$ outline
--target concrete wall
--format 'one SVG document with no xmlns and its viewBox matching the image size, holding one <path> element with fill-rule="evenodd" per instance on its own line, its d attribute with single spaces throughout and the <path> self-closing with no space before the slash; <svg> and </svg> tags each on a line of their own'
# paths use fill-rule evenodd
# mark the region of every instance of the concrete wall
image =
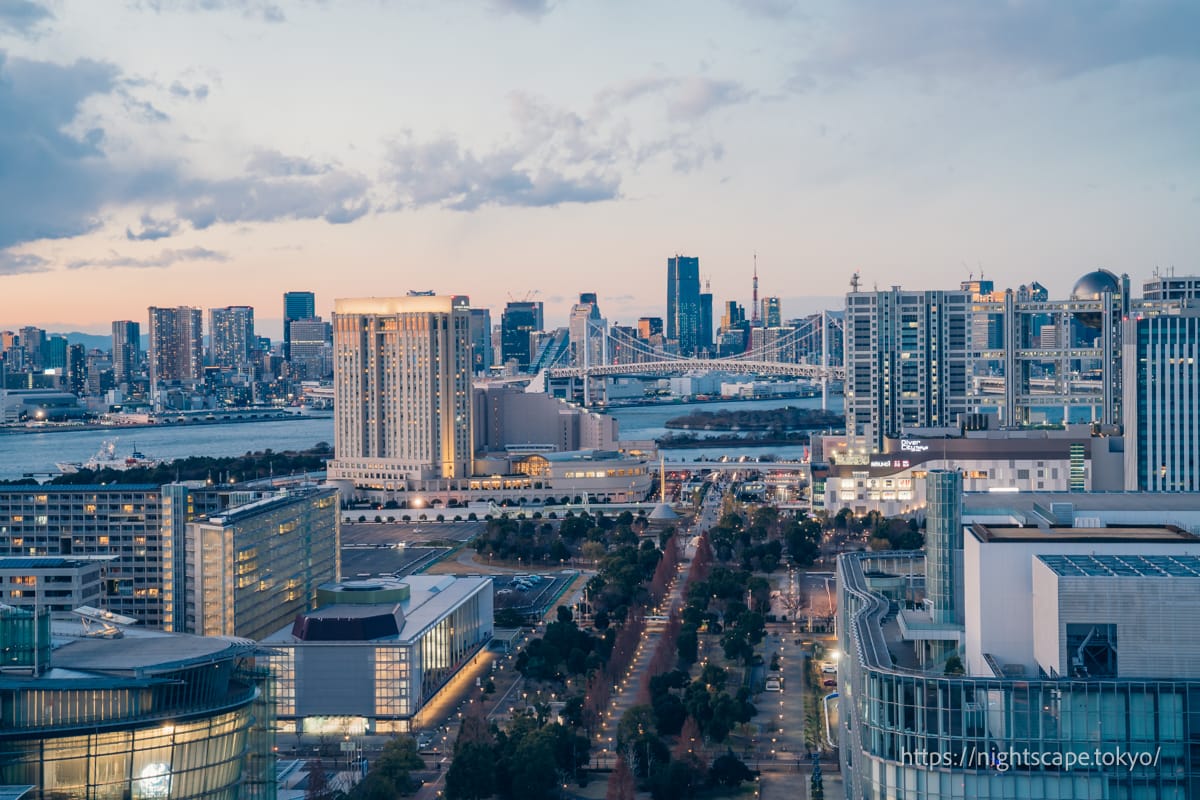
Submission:
<svg viewBox="0 0 1200 800">
<path fill-rule="evenodd" d="M 983 653 L 993 654 L 1002 664 L 1021 664 L 1031 675 L 1036 675 L 1037 665 L 1034 649 L 1033 565 L 1036 554 L 1085 555 L 1091 554 L 1134 555 L 1200 554 L 1200 544 L 1128 542 L 1097 543 L 1052 541 L 1008 542 L 983 544 L 968 530 L 964 535 L 966 657 L 968 672 L 973 675 L 989 675 L 990 671 L 983 660 Z M 1143 609 L 1142 614 L 1158 613 Z"/>
</svg>

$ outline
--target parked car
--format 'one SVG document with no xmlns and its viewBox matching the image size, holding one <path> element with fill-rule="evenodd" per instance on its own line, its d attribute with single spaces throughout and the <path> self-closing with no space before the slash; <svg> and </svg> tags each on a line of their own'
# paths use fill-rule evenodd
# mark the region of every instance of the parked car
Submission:
<svg viewBox="0 0 1200 800">
<path fill-rule="evenodd" d="M 837 687 L 837 681 L 833 679 L 828 679 L 823 681 L 823 687 Z"/>
</svg>

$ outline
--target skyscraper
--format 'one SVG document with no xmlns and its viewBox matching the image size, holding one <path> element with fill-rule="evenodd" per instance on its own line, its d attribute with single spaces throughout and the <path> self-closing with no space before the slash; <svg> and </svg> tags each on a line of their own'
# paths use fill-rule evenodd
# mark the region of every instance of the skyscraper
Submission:
<svg viewBox="0 0 1200 800">
<path fill-rule="evenodd" d="M 186 307 L 169 308 L 149 307 L 149 358 L 152 394 L 159 383 L 166 381 L 197 381 L 202 377 L 203 361 L 202 328 L 201 309 Z"/>
<path fill-rule="evenodd" d="M 80 344 L 69 344 L 67 348 L 66 363 L 66 383 L 68 391 L 80 396 L 84 395 L 87 389 L 87 367 L 84 347 Z"/>
<path fill-rule="evenodd" d="M 112 347 L 114 382 L 119 386 L 128 384 L 137 373 L 140 359 L 140 326 L 138 322 L 130 321 L 113 321 L 112 326 Z"/>
<path fill-rule="evenodd" d="M 331 371 L 330 324 L 318 317 L 308 319 L 293 320 L 291 324 L 291 357 L 292 373 L 296 378 L 311 380 L 320 380 L 326 378 Z"/>
<path fill-rule="evenodd" d="M 254 332 L 254 309 L 247 306 L 231 306 L 210 309 L 209 331 L 211 342 L 211 363 L 215 366 L 231 370 L 242 369 L 249 364 L 256 345 L 256 338 Z"/>
<path fill-rule="evenodd" d="M 697 346 L 699 350 L 712 355 L 714 350 L 713 329 L 713 296 L 711 292 L 705 291 L 699 295 L 700 304 L 699 315 L 699 325 Z"/>
<path fill-rule="evenodd" d="M 47 370 L 65 370 L 67 359 L 67 348 L 68 342 L 65 336 L 53 335 L 46 338 L 42 346 L 41 368 Z"/>
<path fill-rule="evenodd" d="M 543 330 L 543 303 L 539 301 L 509 301 L 502 315 L 501 326 L 501 357 L 503 362 L 507 362 L 511 359 L 516 361 L 519 368 L 523 370 L 528 368 L 531 360 L 531 333 Z"/>
<path fill-rule="evenodd" d="M 1123 342 L 1125 453 L 1125 488 L 1129 490 L 1188 492 L 1200 492 L 1200 310 L 1192 308 L 1179 315 L 1164 315 L 1125 320 Z"/>
<path fill-rule="evenodd" d="M 293 291 L 284 293 L 283 335 L 284 335 L 283 353 L 285 360 L 291 360 L 291 339 L 290 322 L 297 320 L 315 318 L 315 296 L 313 292 L 307 291 Z"/>
<path fill-rule="evenodd" d="M 472 353 L 472 369 L 475 374 L 485 374 L 490 370 L 493 364 L 492 329 L 490 310 L 486 308 L 472 308 L 470 334 Z"/>
<path fill-rule="evenodd" d="M 762 301 L 762 317 L 766 328 L 777 328 L 782 327 L 782 321 L 780 297 L 765 297 Z"/>
<path fill-rule="evenodd" d="M 32 326 L 20 328 L 20 343 L 24 350 L 27 363 L 33 370 L 40 370 L 43 366 L 43 357 L 42 350 L 46 340 L 46 331 Z"/>
<path fill-rule="evenodd" d="M 329 479 L 353 482 L 356 486 L 389 490 L 404 489 L 409 481 L 470 476 L 473 458 L 472 397 L 469 299 L 462 296 L 420 296 L 416 297 L 345 299 L 336 300 L 334 322 L 335 459 L 329 463 Z"/>
<path fill-rule="evenodd" d="M 668 259 L 667 270 L 667 304 L 666 333 L 667 339 L 677 341 L 681 356 L 695 356 L 700 338 L 700 290 L 698 258 L 677 255 Z"/>
</svg>

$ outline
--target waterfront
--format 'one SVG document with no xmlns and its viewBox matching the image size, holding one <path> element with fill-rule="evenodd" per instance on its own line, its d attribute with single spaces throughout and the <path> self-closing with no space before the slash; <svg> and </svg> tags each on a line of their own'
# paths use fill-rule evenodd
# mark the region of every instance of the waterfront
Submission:
<svg viewBox="0 0 1200 800">
<path fill-rule="evenodd" d="M 128 430 L 117 429 L 41 432 L 0 435 L 0 479 L 9 480 L 32 474 L 38 475 L 57 474 L 56 462 L 82 462 L 96 454 L 106 440 L 117 439 L 117 454 L 123 457 L 136 449 L 151 458 L 170 460 L 192 456 L 235 456 L 268 449 L 278 451 L 307 449 L 320 442 L 333 443 L 333 420 L 329 417 L 298 417 L 294 419 L 190 426 L 178 425 L 139 428 Z M 820 408 L 820 398 L 785 398 L 763 400 L 734 400 L 700 404 L 680 403 L 614 409 L 611 413 L 619 420 L 621 438 L 629 440 L 651 439 L 666 434 L 665 421 L 698 409 L 715 411 L 725 409 L 763 410 L 788 406 Z M 733 456 L 773 454 L 783 458 L 801 458 L 805 447 L 801 445 L 769 445 L 740 447 L 726 445 L 713 448 L 668 449 L 662 452 L 668 460 L 716 459 L 723 455 Z M 831 409 L 841 410 L 842 397 L 831 397 Z"/>
</svg>

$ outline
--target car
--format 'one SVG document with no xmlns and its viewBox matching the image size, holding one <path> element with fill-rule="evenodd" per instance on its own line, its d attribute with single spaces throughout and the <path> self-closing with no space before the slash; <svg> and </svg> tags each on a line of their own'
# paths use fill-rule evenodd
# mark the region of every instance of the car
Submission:
<svg viewBox="0 0 1200 800">
<path fill-rule="evenodd" d="M 825 687 L 836 687 L 838 682 L 834 679 L 825 679 L 822 685 Z"/>
</svg>

